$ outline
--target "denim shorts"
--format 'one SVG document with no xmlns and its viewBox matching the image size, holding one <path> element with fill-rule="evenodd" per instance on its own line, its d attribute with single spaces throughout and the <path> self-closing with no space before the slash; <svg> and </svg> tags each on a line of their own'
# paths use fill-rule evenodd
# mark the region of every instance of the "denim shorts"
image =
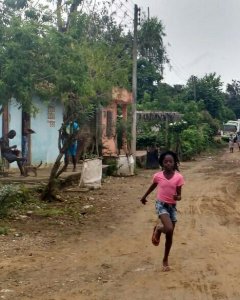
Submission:
<svg viewBox="0 0 240 300">
<path fill-rule="evenodd" d="M 166 204 L 168 203 L 162 202 L 157 200 L 155 205 L 156 211 L 156 212 L 159 217 L 164 214 L 168 214 L 172 222 L 177 222 L 177 212 L 176 205 Z"/>
<path fill-rule="evenodd" d="M 77 141 L 76 141 L 72 143 L 68 149 L 68 155 L 75 156 L 76 156 L 77 150 Z"/>
</svg>

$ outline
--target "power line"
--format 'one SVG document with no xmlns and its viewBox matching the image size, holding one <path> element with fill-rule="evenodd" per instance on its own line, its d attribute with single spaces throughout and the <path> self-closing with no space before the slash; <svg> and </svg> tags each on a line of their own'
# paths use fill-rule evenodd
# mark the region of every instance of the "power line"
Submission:
<svg viewBox="0 0 240 300">
<path fill-rule="evenodd" d="M 121 6 L 120 6 L 116 3 L 114 1 L 113 5 L 114 5 L 119 9 L 127 16 L 133 21 L 133 17 L 128 14 L 128 12 L 132 13 L 128 10 L 123 10 Z"/>
<path fill-rule="evenodd" d="M 133 7 L 135 4 L 132 0 L 125 0 L 127 3 L 128 1 L 132 3 Z"/>
<path fill-rule="evenodd" d="M 134 17 L 133 12 L 134 11 L 132 11 L 134 7 L 131 8 L 131 9 L 127 7 L 124 3 L 124 2 L 121 1 L 120 3 L 130 12 L 131 15 L 132 13 L 132 19 Z"/>
<path fill-rule="evenodd" d="M 178 64 L 174 56 L 171 52 L 172 51 L 167 50 L 167 51 L 170 55 L 171 57 L 170 62 L 170 66 L 171 64 L 172 68 L 177 76 L 179 77 L 180 76 L 182 80 L 187 81 L 188 76 L 180 65 L 181 64 Z"/>
<path fill-rule="evenodd" d="M 176 64 L 173 62 L 175 64 L 172 64 L 172 69 L 176 71 L 174 72 L 177 72 L 185 81 L 189 80 L 187 78 Z"/>
<path fill-rule="evenodd" d="M 120 3 L 116 2 L 116 0 L 112 0 L 111 3 L 109 0 L 108 5 L 109 3 L 108 8 L 110 10 L 108 13 L 108 15 L 114 19 L 117 23 L 121 25 L 124 23 L 125 25 L 124 27 L 128 27 L 127 25 L 129 25 L 129 19 L 132 23 L 133 20 L 132 13 L 121 0 Z M 87 7 L 87 9 L 83 8 L 83 11 L 85 11 L 89 14 L 100 13 L 102 8 L 103 10 L 104 8 L 104 6 L 100 7 L 101 8 L 97 11 L 96 7 L 95 9 L 96 2 L 96 0 L 93 5 L 91 5 L 92 3 L 91 1 Z"/>
<path fill-rule="evenodd" d="M 182 76 L 173 66 L 172 69 L 177 77 L 182 81 L 184 81 L 184 82 L 188 80 Z"/>
</svg>

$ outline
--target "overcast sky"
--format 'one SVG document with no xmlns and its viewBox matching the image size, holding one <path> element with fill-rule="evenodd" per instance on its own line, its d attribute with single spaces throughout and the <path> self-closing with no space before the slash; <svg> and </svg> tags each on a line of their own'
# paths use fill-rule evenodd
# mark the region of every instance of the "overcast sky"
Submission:
<svg viewBox="0 0 240 300">
<path fill-rule="evenodd" d="M 215 72 L 221 76 L 224 83 L 230 83 L 232 79 L 236 79 L 240 80 L 240 0 L 136 0 L 135 2 L 146 11 L 149 5 L 150 11 L 150 16 L 158 16 L 163 22 L 167 36 L 165 42 L 170 60 L 173 67 L 171 71 L 166 67 L 164 81 L 170 84 L 183 83 L 192 75 L 201 76 L 210 72 Z"/>
</svg>

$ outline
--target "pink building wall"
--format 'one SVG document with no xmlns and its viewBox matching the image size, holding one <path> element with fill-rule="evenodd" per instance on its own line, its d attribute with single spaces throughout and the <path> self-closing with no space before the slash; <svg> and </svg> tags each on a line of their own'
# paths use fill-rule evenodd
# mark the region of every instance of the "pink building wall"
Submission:
<svg viewBox="0 0 240 300">
<path fill-rule="evenodd" d="M 132 93 L 124 89 L 117 88 L 113 88 L 112 93 L 112 101 L 107 107 L 103 108 L 100 116 L 101 120 L 102 128 L 102 137 L 103 151 L 102 149 L 103 156 L 117 156 L 118 154 L 117 142 L 116 127 L 118 108 L 120 105 L 122 109 L 122 116 L 123 120 L 127 120 L 127 106 L 132 103 Z M 127 147 L 126 138 L 123 138 L 123 151 L 127 153 Z M 109 128 L 111 125 L 111 129 Z"/>
</svg>

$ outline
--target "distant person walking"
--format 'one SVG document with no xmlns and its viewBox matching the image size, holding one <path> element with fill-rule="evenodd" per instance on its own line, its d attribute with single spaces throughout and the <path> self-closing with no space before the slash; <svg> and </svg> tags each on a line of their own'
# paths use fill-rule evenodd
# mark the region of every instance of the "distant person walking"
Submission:
<svg viewBox="0 0 240 300">
<path fill-rule="evenodd" d="M 240 152 L 240 132 L 238 131 L 238 133 L 237 131 L 236 141 Z"/>
<path fill-rule="evenodd" d="M 230 153 L 233 153 L 234 149 L 234 138 L 232 133 L 229 138 L 229 149 Z"/>
<path fill-rule="evenodd" d="M 71 143 L 69 147 L 67 148 L 65 152 L 64 163 L 64 171 L 66 171 L 69 164 L 69 159 L 71 155 L 71 158 L 73 166 L 73 172 L 77 171 L 76 170 L 77 159 L 76 158 L 78 142 L 76 137 Z M 63 146 L 67 140 L 70 135 L 75 134 L 79 131 L 79 126 L 77 122 L 75 121 L 71 122 L 69 122 L 64 129 L 64 131 L 62 134 L 62 140 Z"/>
<path fill-rule="evenodd" d="M 182 187 L 184 183 L 184 178 L 179 172 L 178 166 L 179 160 L 177 156 L 174 152 L 170 151 L 166 151 L 160 155 L 159 162 L 160 166 L 162 167 L 162 171 L 155 173 L 153 177 L 153 182 L 149 188 L 141 199 L 141 203 L 145 205 L 147 202 L 147 197 L 157 186 L 157 198 L 155 206 L 157 215 L 161 221 L 162 225 L 157 224 L 154 228 L 152 236 L 152 243 L 156 246 L 158 246 L 160 242 L 160 237 L 163 232 L 166 238 L 165 248 L 163 260 L 163 271 L 169 271 L 170 269 L 168 258 L 171 249 L 174 229 L 177 221 L 177 216 L 176 203 L 181 200 L 181 193 Z"/>
</svg>

